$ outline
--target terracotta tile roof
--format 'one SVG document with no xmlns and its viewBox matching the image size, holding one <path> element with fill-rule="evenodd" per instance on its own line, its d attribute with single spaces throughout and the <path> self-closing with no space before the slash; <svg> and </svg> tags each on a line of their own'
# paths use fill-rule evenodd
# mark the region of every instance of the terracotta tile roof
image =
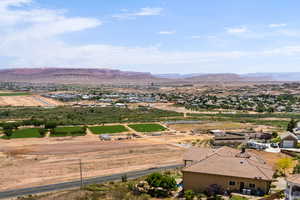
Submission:
<svg viewBox="0 0 300 200">
<path fill-rule="evenodd" d="M 295 183 L 296 184 L 300 184 L 300 174 L 294 174 L 296 175 L 292 175 L 288 177 L 287 177 L 286 181 L 287 179 L 287 182 Z"/>
<path fill-rule="evenodd" d="M 212 154 L 216 150 L 209 148 L 199 148 L 193 147 L 191 148 L 186 152 L 185 153 L 183 156 L 183 160 L 194 161 L 198 161 L 203 159 L 207 157 L 207 156 Z"/>
<path fill-rule="evenodd" d="M 189 172 L 211 174 L 227 176 L 240 177 L 254 179 L 271 180 L 274 172 L 271 167 L 266 164 L 258 155 L 251 153 L 246 152 L 242 154 L 239 150 L 228 147 L 223 147 L 216 150 L 211 150 L 214 151 L 210 154 L 207 154 L 199 156 L 200 160 L 199 159 L 195 160 L 195 164 L 192 165 L 183 169 L 183 172 Z M 197 154 L 202 151 L 207 153 L 207 150 L 198 150 Z M 194 149 L 193 152 L 197 152 Z M 193 157 L 197 157 L 195 154 Z"/>
</svg>

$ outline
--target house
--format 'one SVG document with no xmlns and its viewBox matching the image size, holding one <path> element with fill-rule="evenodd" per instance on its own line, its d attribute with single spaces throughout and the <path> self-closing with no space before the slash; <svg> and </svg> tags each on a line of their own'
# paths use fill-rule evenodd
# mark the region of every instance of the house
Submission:
<svg viewBox="0 0 300 200">
<path fill-rule="evenodd" d="M 214 146 L 237 146 L 241 144 L 246 144 L 248 140 L 248 138 L 245 134 L 241 133 L 232 133 L 226 132 L 225 134 L 219 135 L 215 135 L 212 142 Z"/>
<path fill-rule="evenodd" d="M 183 186 L 184 190 L 192 190 L 196 192 L 203 192 L 212 187 L 219 188 L 219 193 L 230 192 L 242 192 L 247 191 L 252 194 L 259 195 L 268 194 L 274 172 L 271 167 L 266 164 L 258 155 L 248 152 L 244 149 L 242 151 L 228 147 L 222 147 L 217 149 L 199 148 L 192 148 L 184 154 L 184 158 L 183 158 L 185 166 L 182 171 L 183 175 Z"/>
<path fill-rule="evenodd" d="M 264 140 L 268 140 L 272 139 L 272 134 L 270 133 L 260 132 L 256 132 L 258 133 L 250 133 L 249 135 L 251 140 L 252 139 L 257 139 Z"/>
<path fill-rule="evenodd" d="M 280 136 L 281 140 L 281 142 L 279 144 L 280 148 L 296 148 L 298 143 L 298 137 L 294 134 L 290 132 L 288 132 L 285 134 Z"/>
<path fill-rule="evenodd" d="M 300 174 L 296 174 L 291 176 L 286 179 L 287 184 L 285 192 L 285 199 L 287 200 L 291 200 L 300 199 Z"/>
</svg>

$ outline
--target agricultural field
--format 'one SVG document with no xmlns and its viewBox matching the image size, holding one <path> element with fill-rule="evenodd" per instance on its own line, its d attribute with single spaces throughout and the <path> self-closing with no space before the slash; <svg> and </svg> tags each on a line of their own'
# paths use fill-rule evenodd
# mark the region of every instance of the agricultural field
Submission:
<svg viewBox="0 0 300 200">
<path fill-rule="evenodd" d="M 5 96 L 28 96 L 32 94 L 25 92 L 2 92 L 4 93 L 0 93 L 0 97 Z"/>
<path fill-rule="evenodd" d="M 8 138 L 7 136 L 2 136 L 2 139 L 9 139 L 26 138 L 40 138 L 41 136 L 39 132 L 39 128 L 24 128 L 26 129 L 21 129 L 14 131 L 12 135 Z"/>
<path fill-rule="evenodd" d="M 103 134 L 120 133 L 129 131 L 125 126 L 121 125 L 112 125 L 110 126 L 101 126 L 89 127 L 89 128 L 93 134 Z"/>
<path fill-rule="evenodd" d="M 152 124 L 133 124 L 127 125 L 131 128 L 138 132 L 149 132 L 164 131 L 166 130 L 166 128 L 159 124 L 154 124 L 154 123 Z"/>
<path fill-rule="evenodd" d="M 155 109 L 145 109 L 141 108 L 133 109 L 121 108 L 109 107 L 81 108 L 66 106 L 62 106 L 49 109 L 49 108 L 36 107 L 34 108 L 21 108 L 17 109 L 5 108 L 0 110 L 0 120 L 4 121 L 5 120 L 29 119 L 33 118 L 45 121 L 55 121 L 59 125 L 90 125 L 106 123 L 117 123 L 140 122 L 156 122 L 161 120 L 167 117 L 179 117 L 184 116 L 180 113 Z"/>
<path fill-rule="evenodd" d="M 86 135 L 86 128 L 84 127 L 57 127 L 59 128 L 55 128 L 50 134 L 51 137 L 57 137 L 74 136 L 82 136 Z"/>
</svg>

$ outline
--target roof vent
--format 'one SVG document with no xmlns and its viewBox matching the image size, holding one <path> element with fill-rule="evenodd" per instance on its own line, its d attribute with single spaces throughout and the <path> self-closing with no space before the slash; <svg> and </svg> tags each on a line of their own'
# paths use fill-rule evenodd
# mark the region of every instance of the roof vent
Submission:
<svg viewBox="0 0 300 200">
<path fill-rule="evenodd" d="M 242 158 L 249 158 L 252 156 L 248 153 L 247 153 L 245 148 L 242 148 L 241 152 L 235 155 L 235 157 Z"/>
</svg>

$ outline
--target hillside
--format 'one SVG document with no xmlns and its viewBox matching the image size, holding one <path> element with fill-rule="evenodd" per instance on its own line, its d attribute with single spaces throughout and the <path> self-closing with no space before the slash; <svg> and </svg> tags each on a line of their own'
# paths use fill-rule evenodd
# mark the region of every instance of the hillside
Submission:
<svg viewBox="0 0 300 200">
<path fill-rule="evenodd" d="M 157 79 L 149 73 L 133 72 L 124 71 L 108 69 L 94 69 L 56 68 L 24 68 L 22 69 L 14 69 L 0 70 L 0 81 L 30 82 L 39 83 L 54 83 L 77 84 L 109 84 L 132 83 L 145 83 L 154 81 Z"/>
<path fill-rule="evenodd" d="M 103 69 L 69 68 L 20 68 L 16 69 L 10 69 L 0 70 L 0 81 L 13 82 L 49 83 L 66 84 L 145 84 L 156 83 L 179 84 L 209 83 L 224 82 L 256 82 L 279 81 L 300 81 L 300 73 L 268 73 L 246 74 L 239 75 L 234 73 L 212 74 L 162 74 L 154 75 L 150 73 L 125 71 L 109 69 Z"/>
</svg>

